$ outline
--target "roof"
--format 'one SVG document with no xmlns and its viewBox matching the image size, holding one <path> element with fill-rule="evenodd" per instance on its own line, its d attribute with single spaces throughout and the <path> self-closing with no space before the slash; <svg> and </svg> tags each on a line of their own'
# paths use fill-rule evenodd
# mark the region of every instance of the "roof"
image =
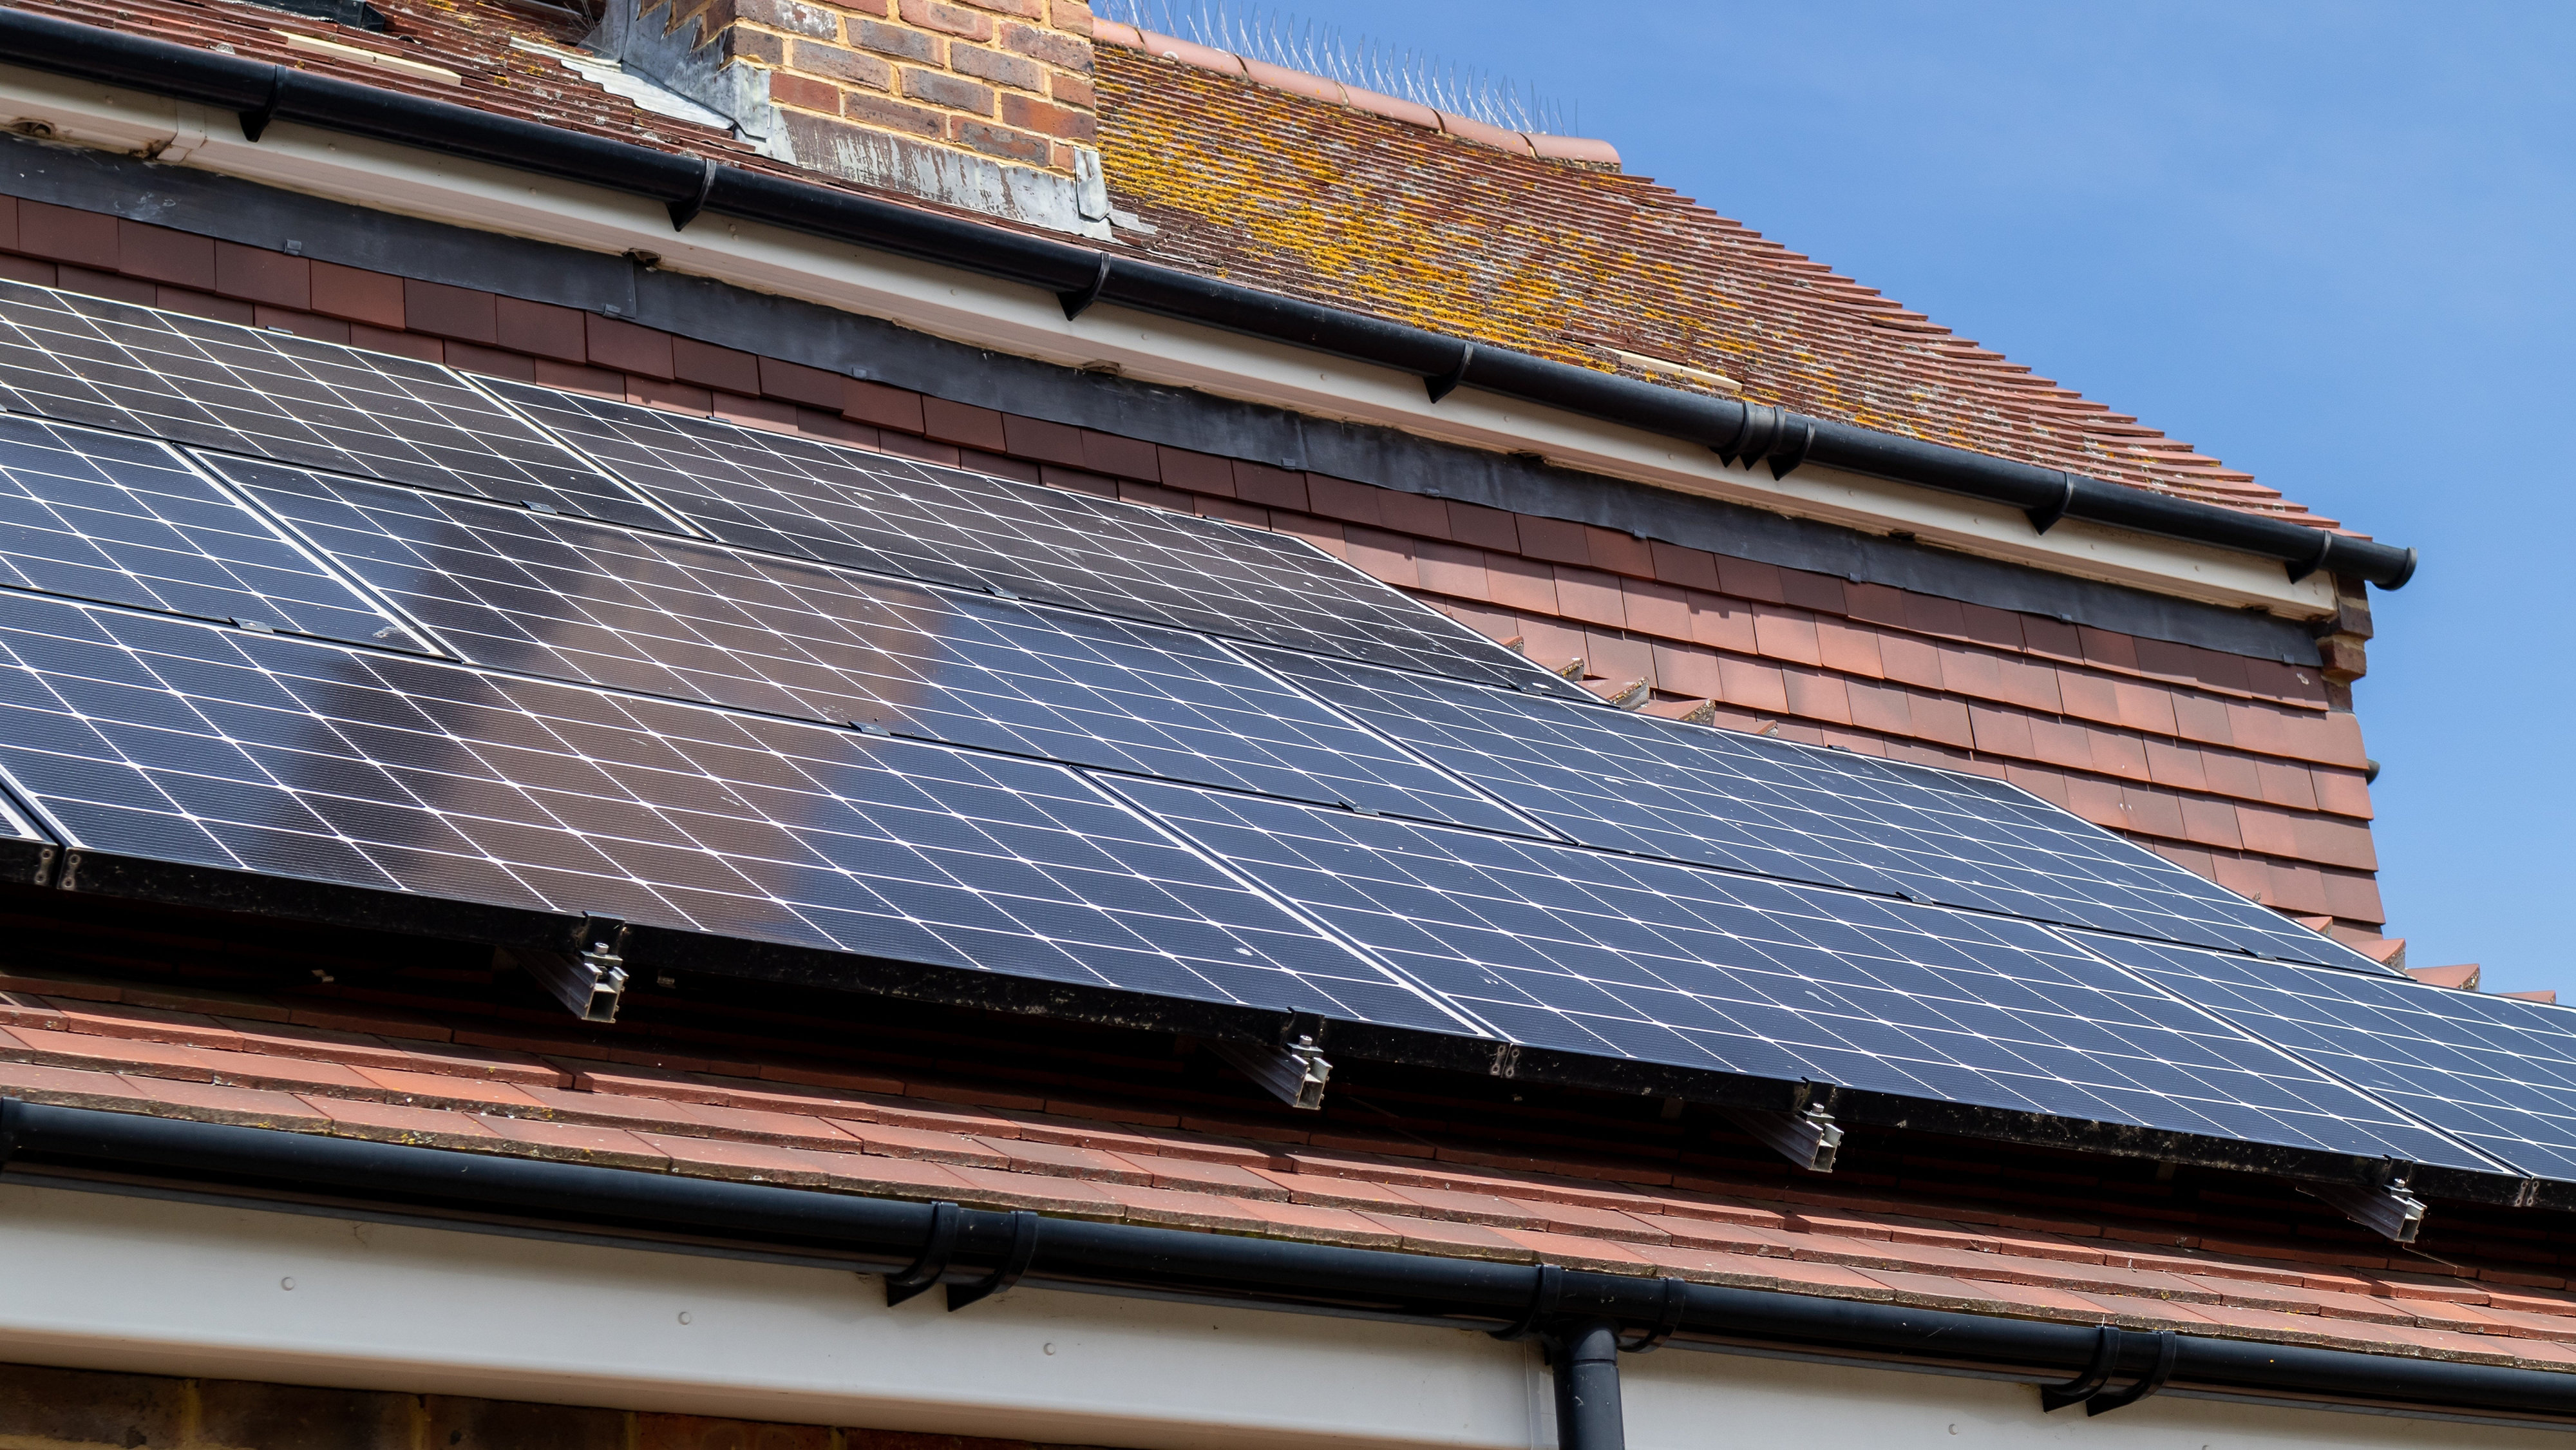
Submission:
<svg viewBox="0 0 2576 1450">
<path fill-rule="evenodd" d="M 1363 310 L 1430 329 L 1672 386 L 1705 386 L 1690 371 L 1717 373 L 1749 401 L 2321 526 L 2334 525 L 2225 464 L 2049 379 L 1650 179 L 1592 165 L 1542 159 L 1210 68 L 1197 46 L 1167 58 L 1108 42 L 1097 47 L 1102 144 L 1112 199 L 1153 229 L 1124 239 L 1155 260 L 1247 285 Z"/>
<path fill-rule="evenodd" d="M 1160 263 L 1660 384 L 1702 390 L 1731 382 L 1751 401 L 2326 528 L 2337 525 L 2180 442 L 2065 388 L 1656 183 L 1585 160 L 1542 159 L 1495 146 L 1403 119 L 1401 101 L 1371 110 L 1322 98 L 1327 82 L 1263 67 L 1275 86 L 1106 42 L 1097 47 L 1101 148 L 1113 200 L 1152 229 L 1119 229 L 1118 243 Z M 865 189 L 761 155 L 721 131 L 645 109 L 523 40 L 574 47 L 588 24 L 548 5 L 522 9 L 503 0 L 386 0 L 381 33 L 235 1 L 144 0 L 113 7 L 87 0 L 38 0 L 29 10 L 231 53 L 846 190 Z M 1190 46 L 1178 52 L 1215 65 L 1235 59 Z M 1568 144 L 1565 155 L 1613 154 Z"/>
<path fill-rule="evenodd" d="M 1659 1161 L 1432 1128 L 1390 1134 L 1162 1095 L 1123 1099 L 1099 1083 L 980 1077 L 959 1063 L 763 1052 L 711 1032 L 582 1032 L 529 1021 L 394 1008 L 323 988 L 283 996 L 19 971 L 0 979 L 0 1091 L 29 1101 L 726 1180 L 1466 1258 L 1535 1262 L 1816 1296 L 2560 1371 L 2576 1368 L 2576 1301 L 2567 1254 L 2535 1241 L 2511 1259 L 2447 1249 L 2436 1259 L 2333 1236 L 2287 1235 L 2213 1194 L 2202 1210 L 2144 1216 L 2081 1208 L 2083 1187 L 2034 1178 L 2021 1193 L 1944 1192 L 1899 1181 L 1766 1175 L 1744 1163 L 1677 1155 Z"/>
</svg>

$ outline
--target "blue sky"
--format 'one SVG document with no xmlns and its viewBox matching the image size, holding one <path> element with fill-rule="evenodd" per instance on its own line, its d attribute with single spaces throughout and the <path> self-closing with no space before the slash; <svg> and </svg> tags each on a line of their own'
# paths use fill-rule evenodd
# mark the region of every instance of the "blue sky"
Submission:
<svg viewBox="0 0 2576 1450">
<path fill-rule="evenodd" d="M 1618 144 L 1630 168 L 1662 182 L 2375 536 L 2424 551 L 2416 581 L 2374 599 L 2378 629 L 2357 706 L 2380 776 L 2376 833 L 2391 932 L 2410 938 L 2410 965 L 2481 961 L 2489 991 L 2550 987 L 2576 999 L 2576 957 L 2563 913 L 2576 906 L 2576 766 L 2568 760 L 2576 698 L 2576 515 L 2565 436 L 2576 417 L 2576 8 L 2342 4 L 1682 3 L 1654 0 L 1576 7 L 1516 0 L 1300 0 L 1286 12 L 1527 81 L 1579 107 L 1580 129 Z"/>
</svg>

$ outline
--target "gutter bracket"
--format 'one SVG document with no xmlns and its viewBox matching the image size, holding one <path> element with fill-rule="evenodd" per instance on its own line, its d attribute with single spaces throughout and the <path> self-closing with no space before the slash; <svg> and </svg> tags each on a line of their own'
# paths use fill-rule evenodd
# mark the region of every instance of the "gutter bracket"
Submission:
<svg viewBox="0 0 2576 1450">
<path fill-rule="evenodd" d="M 1540 1332 L 1540 1326 L 1555 1315 L 1562 1296 L 1565 1271 L 1558 1265 L 1543 1262 L 1536 1266 L 1530 1302 L 1521 1317 L 1505 1329 L 1490 1331 L 1491 1337 L 1507 1342 L 1521 1340 Z"/>
<path fill-rule="evenodd" d="M 1770 470 L 1775 481 L 1783 478 L 1800 465 L 1814 442 L 1815 428 L 1813 421 L 1783 413 L 1780 442 L 1787 446 L 1776 446 L 1769 456 Z"/>
<path fill-rule="evenodd" d="M 702 173 L 695 196 L 688 201 L 668 203 L 668 208 L 675 233 L 683 231 L 704 209 L 721 169 L 713 158 L 702 158 Z"/>
<path fill-rule="evenodd" d="M 2043 1412 L 2053 1412 L 2091 1399 L 2101 1391 L 2116 1370 L 2123 1345 L 2123 1332 L 2110 1324 L 2098 1326 L 2096 1346 L 2093 1357 L 2085 1370 L 2074 1379 L 2058 1384 L 2039 1387 Z"/>
<path fill-rule="evenodd" d="M 1623 1341 L 1618 1344 L 1619 1351 L 1626 1353 L 1647 1353 L 1661 1347 L 1679 1327 L 1688 1307 L 1688 1283 L 1674 1276 L 1661 1279 L 1662 1303 L 1655 1324 L 1633 1341 Z"/>
<path fill-rule="evenodd" d="M 2352 1220 L 2394 1242 L 2407 1245 L 2415 1241 L 2426 1212 L 2424 1203 L 2412 1195 L 2410 1185 L 2412 1165 L 2392 1165 L 2377 1185 L 2298 1183 L 2298 1190 L 2335 1208 Z"/>
<path fill-rule="evenodd" d="M 1112 263 L 1111 255 L 1104 251 L 1098 255 L 1097 271 L 1091 282 L 1081 288 L 1059 293 L 1058 297 L 1068 321 L 1076 319 L 1100 298 L 1110 279 Z"/>
<path fill-rule="evenodd" d="M 1811 1104 L 1795 1112 L 1773 1112 L 1755 1109 L 1721 1108 L 1721 1112 L 1736 1125 L 1801 1168 L 1818 1173 L 1831 1173 L 1844 1132 L 1827 1110 Z"/>
<path fill-rule="evenodd" d="M 257 108 L 238 113 L 241 127 L 246 140 L 254 144 L 258 142 L 280 105 L 286 80 L 286 66 L 273 66 L 267 100 Z"/>
<path fill-rule="evenodd" d="M 947 1309 L 952 1313 L 1013 1287 L 1030 1267 L 1038 1246 L 1041 1218 L 1034 1212 L 1023 1210 L 1011 1213 L 1012 1242 L 1006 1257 L 987 1277 L 972 1284 L 950 1285 L 947 1292 Z"/>
<path fill-rule="evenodd" d="M 2120 1390 L 2097 1393 L 2085 1401 L 2086 1416 L 2096 1416 L 2132 1405 L 2159 1392 L 2172 1375 L 2179 1358 L 2179 1337 L 2171 1331 L 2157 1331 L 2154 1336 L 2158 1342 L 2155 1360 L 2147 1373 L 2134 1383 Z"/>
<path fill-rule="evenodd" d="M 2078 488 L 2077 477 L 2070 472 L 2062 472 L 2063 490 L 2061 497 L 2052 504 L 2025 510 L 2036 533 L 2044 535 L 2057 523 L 2067 517 L 2075 504 Z"/>
<path fill-rule="evenodd" d="M 885 1295 L 888 1308 L 900 1305 L 937 1283 L 946 1270 L 955 1249 L 962 1221 L 962 1210 L 955 1202 L 941 1201 L 933 1204 L 931 1222 L 920 1257 L 904 1270 L 885 1278 Z"/>
<path fill-rule="evenodd" d="M 501 949 L 500 955 L 526 972 L 584 1022 L 614 1023 L 628 979 L 623 960 L 630 928 L 619 918 L 587 914 L 579 923 L 569 950 Z"/>
<path fill-rule="evenodd" d="M 1459 356 L 1454 366 L 1445 373 L 1424 378 L 1429 401 L 1437 405 L 1463 383 L 1467 371 L 1476 353 L 1476 346 L 1471 342 L 1461 343 Z"/>
<path fill-rule="evenodd" d="M 2303 562 L 2292 561 L 2287 564 L 2289 582 L 2296 583 L 2328 567 L 2337 536 L 2329 531 L 2319 530 L 2320 542 L 2314 558 Z"/>
</svg>

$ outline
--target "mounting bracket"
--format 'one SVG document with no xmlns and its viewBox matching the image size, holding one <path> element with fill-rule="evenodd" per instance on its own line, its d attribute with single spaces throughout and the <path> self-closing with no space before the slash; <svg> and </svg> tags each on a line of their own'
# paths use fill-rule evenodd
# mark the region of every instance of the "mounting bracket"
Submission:
<svg viewBox="0 0 2576 1450">
<path fill-rule="evenodd" d="M 614 1023 L 627 979 L 623 957 L 629 928 L 617 917 L 584 916 L 570 950 L 502 949 L 500 955 L 532 976 L 572 1012 L 586 1022 Z"/>
<path fill-rule="evenodd" d="M 1825 1109 L 1811 1105 L 1795 1112 L 1775 1112 L 1738 1108 L 1719 1109 L 1739 1127 L 1801 1167 L 1817 1173 L 1831 1172 L 1844 1132 Z"/>
<path fill-rule="evenodd" d="M 1300 1012 L 1289 1017 L 1282 1025 L 1276 1045 L 1264 1046 L 1210 1039 L 1205 1044 L 1220 1057 L 1276 1097 L 1297 1109 L 1319 1110 L 1332 1067 L 1323 1056 L 1320 1040 L 1325 1028 L 1321 1018 Z"/>
<path fill-rule="evenodd" d="M 2359 1224 L 2399 1244 L 2410 1244 L 2416 1240 L 2427 1207 L 2409 1191 L 2413 1164 L 2393 1164 L 2378 1184 L 2297 1183 L 2300 1192 L 2325 1202 Z"/>
</svg>

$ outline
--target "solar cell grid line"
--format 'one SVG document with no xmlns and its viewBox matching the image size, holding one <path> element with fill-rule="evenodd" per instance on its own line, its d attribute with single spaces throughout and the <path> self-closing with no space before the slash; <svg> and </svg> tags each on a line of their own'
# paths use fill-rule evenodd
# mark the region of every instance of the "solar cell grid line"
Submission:
<svg viewBox="0 0 2576 1450">
<path fill-rule="evenodd" d="M 1575 688 L 1468 629 L 1301 541 L 1241 527 L 782 434 L 510 382 L 486 385 L 664 506 L 727 542 L 942 583 L 987 589 L 1222 636 L 1260 640 L 1494 682 L 1558 691 Z"/>
<path fill-rule="evenodd" d="M 2078 944 L 2357 1088 L 2394 1105 L 2534 1177 L 2576 1184 L 2576 1010 L 2423 984 L 2079 932 L 2067 933 Z"/>
<path fill-rule="evenodd" d="M 2342 1155 L 2488 1168 L 2465 1147 L 2026 922 L 1727 874 L 1672 862 L 1124 778 L 1107 783 L 1203 849 L 1519 1045 L 1787 1081 L 1813 1080 L 1894 1096 Z"/>
<path fill-rule="evenodd" d="M 1246 652 L 1300 687 L 1573 839 L 1597 846 L 2063 924 L 2388 974 L 2375 962 L 2006 782 L 1646 716 L 1595 702 L 1560 701 L 1281 651 L 1251 648 Z"/>
<path fill-rule="evenodd" d="M 400 624 L 163 443 L 15 415 L 0 415 L 0 585 L 402 648 L 419 647 Z"/>
<path fill-rule="evenodd" d="M 11 410 L 122 432 L 489 497 L 537 500 L 562 509 L 667 528 L 679 527 L 616 481 L 438 364 L 12 282 L 0 282 L 0 403 Z"/>
<path fill-rule="evenodd" d="M 75 890 L 84 852 L 533 911 L 606 914 L 645 926 L 1142 994 L 1460 1033 L 1454 1013 L 1335 943 L 1062 766 L 569 685 L 492 675 L 448 663 L 25 596 L 0 596 L 0 774 L 74 853 L 62 869 Z"/>
<path fill-rule="evenodd" d="M 1204 637 L 1123 620 L 1045 608 L 663 535 L 265 463 L 209 457 L 207 463 L 340 566 L 398 605 L 465 661 L 496 668 L 832 723 L 854 722 L 1012 753 L 1464 823 L 1523 829 L 1507 811 L 1334 714 Z"/>
</svg>

